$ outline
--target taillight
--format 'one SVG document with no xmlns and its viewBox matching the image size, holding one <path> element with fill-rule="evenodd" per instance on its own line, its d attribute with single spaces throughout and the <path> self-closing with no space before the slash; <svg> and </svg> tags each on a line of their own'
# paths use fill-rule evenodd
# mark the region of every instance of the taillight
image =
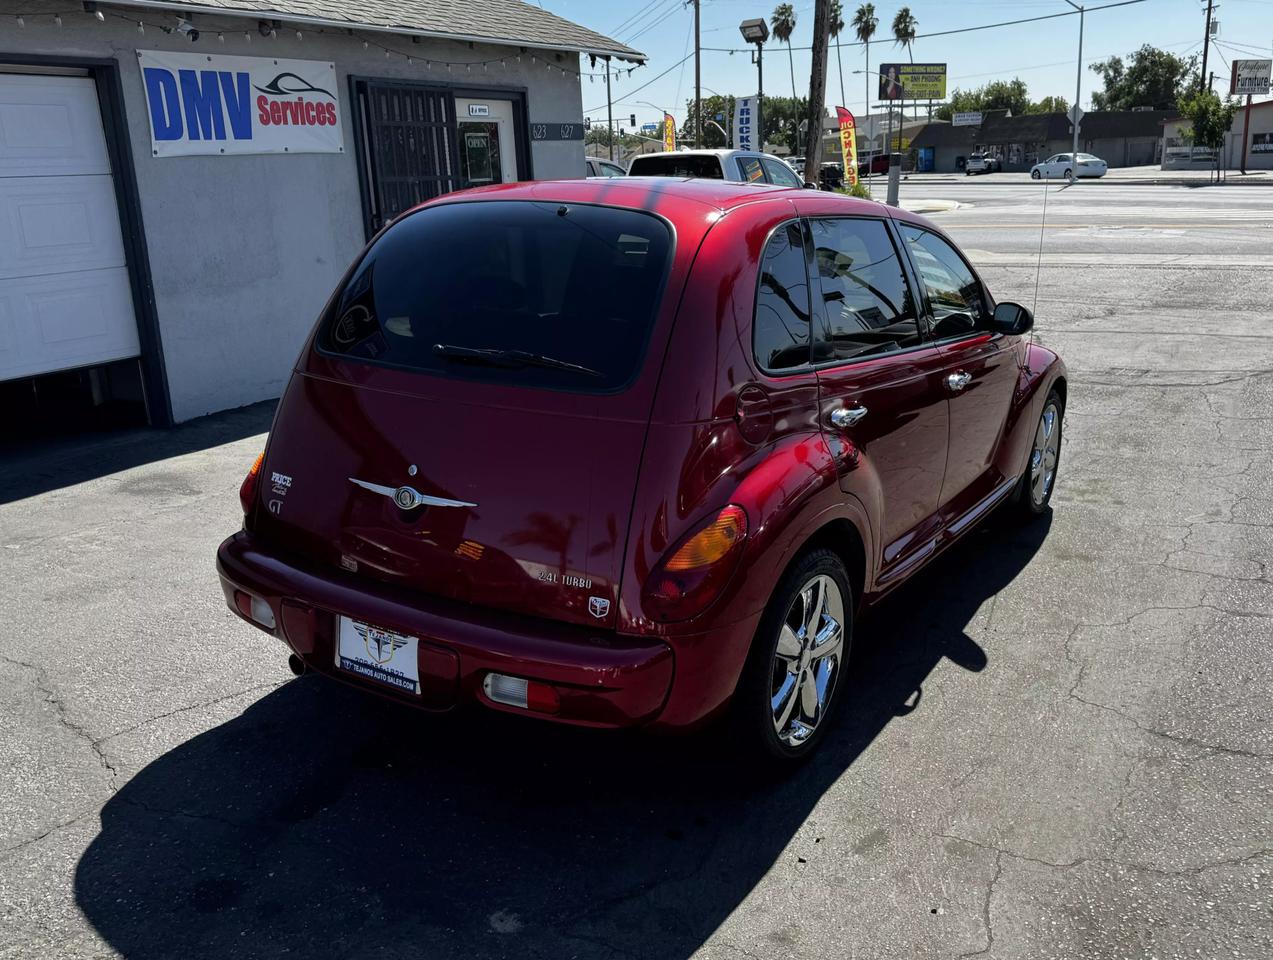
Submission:
<svg viewBox="0 0 1273 960">
<path fill-rule="evenodd" d="M 242 508 L 245 514 L 249 514 L 256 495 L 261 467 L 263 462 L 264 451 L 256 457 L 256 458 L 241 485 L 239 493 Z"/>
<path fill-rule="evenodd" d="M 747 515 L 740 506 L 729 505 L 667 555 L 655 568 L 646 580 L 643 591 L 643 606 L 649 614 L 660 621 L 677 621 L 691 618 L 704 610 L 719 594 L 736 568 L 747 533 Z"/>
</svg>

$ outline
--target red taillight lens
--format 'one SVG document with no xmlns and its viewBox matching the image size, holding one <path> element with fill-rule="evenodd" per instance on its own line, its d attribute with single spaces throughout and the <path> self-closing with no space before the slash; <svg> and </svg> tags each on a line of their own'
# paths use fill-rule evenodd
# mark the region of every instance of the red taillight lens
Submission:
<svg viewBox="0 0 1273 960">
<path fill-rule="evenodd" d="M 260 471 L 262 466 L 264 453 L 262 452 L 256 458 L 241 485 L 239 493 L 242 508 L 245 514 L 249 513 L 256 495 Z"/>
<path fill-rule="evenodd" d="M 729 505 L 708 523 L 700 528 L 659 563 L 646 580 L 643 592 L 643 605 L 649 614 L 661 621 L 686 620 L 703 611 L 718 595 L 730 578 L 738 562 L 747 533 L 747 519 L 745 511 L 739 506 Z"/>
</svg>

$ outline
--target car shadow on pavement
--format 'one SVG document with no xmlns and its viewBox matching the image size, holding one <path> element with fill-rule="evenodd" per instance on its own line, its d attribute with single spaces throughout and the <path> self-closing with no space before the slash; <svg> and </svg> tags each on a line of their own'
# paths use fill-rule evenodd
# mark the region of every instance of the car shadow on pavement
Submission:
<svg viewBox="0 0 1273 960">
<path fill-rule="evenodd" d="M 169 428 L 144 428 L 121 430 L 106 434 L 92 433 L 36 443 L 0 444 L 0 504 L 12 502 L 150 463 L 214 447 L 268 431 L 277 403 L 272 400 L 200 418 Z M 243 467 L 245 474 L 250 464 L 250 457 Z"/>
<path fill-rule="evenodd" d="M 923 709 L 922 686 L 944 659 L 974 673 L 987 667 L 986 654 L 964 631 L 984 601 L 1011 582 L 1036 553 L 1047 533 L 1050 515 L 1024 527 L 997 520 L 972 534 L 865 619 L 858 632 L 853 667 L 828 739 L 808 764 L 783 776 L 759 773 L 730 750 L 720 727 L 686 738 L 574 730 L 480 711 L 433 718 L 312 676 L 283 685 L 231 720 L 182 744 L 136 773 L 101 810 L 101 830 L 80 859 L 75 876 L 76 902 L 109 945 L 127 958 L 324 957 L 689 957 L 740 904 L 784 852 L 819 800 L 887 726 Z"/>
</svg>

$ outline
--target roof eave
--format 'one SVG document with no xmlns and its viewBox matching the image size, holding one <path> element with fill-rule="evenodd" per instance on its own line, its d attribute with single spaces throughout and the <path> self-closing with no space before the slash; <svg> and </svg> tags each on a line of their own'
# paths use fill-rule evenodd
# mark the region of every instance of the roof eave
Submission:
<svg viewBox="0 0 1273 960">
<path fill-rule="evenodd" d="M 406 36 L 491 44 L 557 52 L 578 53 L 600 57 L 610 57 L 644 65 L 647 58 L 645 54 L 630 48 L 611 48 L 578 44 L 548 44 L 521 39 L 432 31 L 421 29 L 308 16 L 273 10 L 211 6 L 168 0 L 109 0 L 112 6 L 158 9 L 174 12 L 198 13 L 206 16 L 239 17 L 246 19 L 276 19 L 296 24 L 329 27 Z"/>
</svg>

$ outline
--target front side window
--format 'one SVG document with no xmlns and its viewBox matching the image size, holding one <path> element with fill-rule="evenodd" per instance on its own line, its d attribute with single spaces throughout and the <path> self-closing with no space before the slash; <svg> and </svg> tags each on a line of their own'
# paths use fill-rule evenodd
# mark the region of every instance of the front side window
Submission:
<svg viewBox="0 0 1273 960">
<path fill-rule="evenodd" d="M 762 369 L 773 372 L 785 371 L 806 365 L 810 358 L 810 291 L 805 260 L 805 249 L 799 224 L 791 223 L 778 228 L 766 246 L 760 269 L 760 279 L 753 326 L 753 345 L 756 358 Z"/>
<path fill-rule="evenodd" d="M 928 231 L 908 224 L 902 224 L 901 229 L 926 290 L 934 323 L 933 336 L 939 340 L 989 328 L 989 313 L 982 294 L 981 286 L 963 259 L 946 240 Z"/>
<path fill-rule="evenodd" d="M 825 304 L 824 324 L 815 347 L 815 361 L 845 360 L 897 351 L 920 344 L 921 338 L 917 308 L 900 259 L 883 221 L 868 219 L 836 218 L 810 221 L 821 296 Z"/>
<path fill-rule="evenodd" d="M 784 163 L 766 158 L 762 158 L 761 162 L 771 183 L 788 187 L 802 187 L 802 183 L 793 170 Z"/>
<path fill-rule="evenodd" d="M 669 268 L 673 243 L 669 227 L 659 218 L 632 210 L 556 202 L 486 201 L 442 205 L 410 214 L 390 227 L 369 250 L 319 329 L 318 348 L 344 358 L 463 379 L 582 392 L 604 392 L 624 387 L 639 370 Z"/>
</svg>

